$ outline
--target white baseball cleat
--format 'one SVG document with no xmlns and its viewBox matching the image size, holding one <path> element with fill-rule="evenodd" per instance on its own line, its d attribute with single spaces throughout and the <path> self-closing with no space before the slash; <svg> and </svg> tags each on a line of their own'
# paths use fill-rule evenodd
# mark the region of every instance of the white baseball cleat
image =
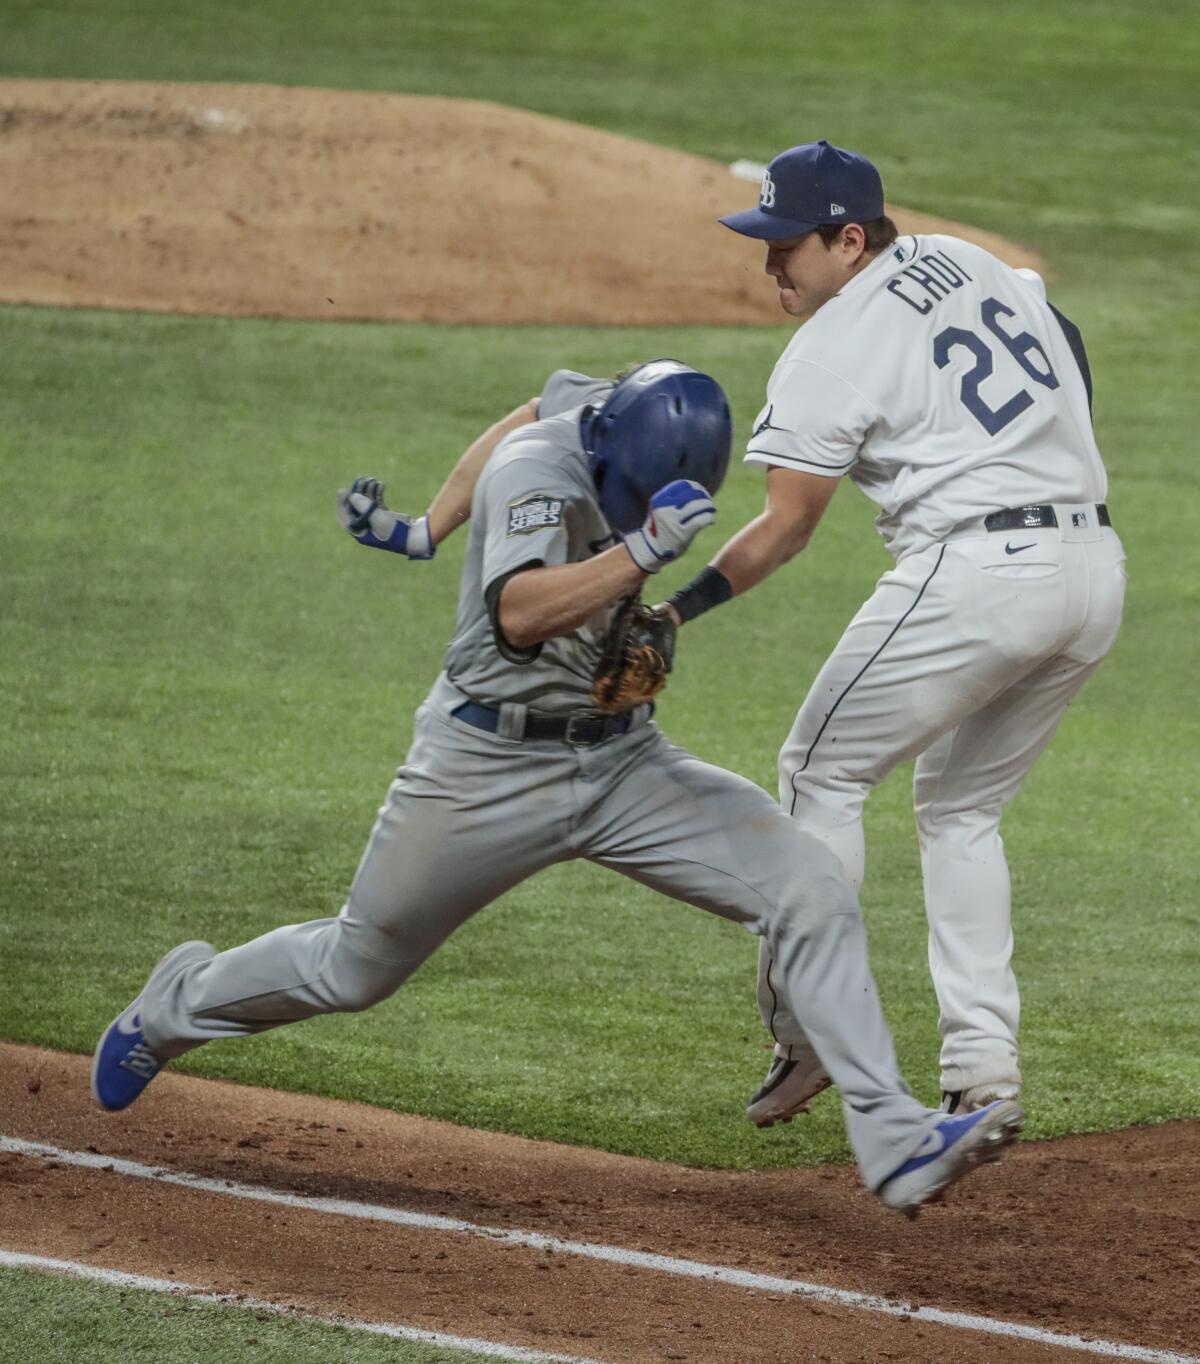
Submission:
<svg viewBox="0 0 1200 1364">
<path fill-rule="evenodd" d="M 994 1082 L 956 1091 L 942 1090 L 941 1111 L 950 1114 L 960 1114 L 976 1111 L 998 1100 L 1016 1100 L 1020 1098 L 1021 1087 L 1019 1082 Z"/>
<path fill-rule="evenodd" d="M 944 1190 L 981 1164 L 999 1162 L 1006 1148 L 1015 1143 L 1023 1126 L 1025 1114 L 1021 1105 L 1011 1100 L 999 1100 L 984 1108 L 965 1114 L 944 1117 L 927 1135 L 915 1153 L 894 1171 L 876 1191 L 886 1206 L 913 1216 L 927 1203 L 937 1200 Z"/>
<path fill-rule="evenodd" d="M 831 1085 L 832 1081 L 815 1054 L 810 1052 L 805 1058 L 795 1061 L 776 1054 L 762 1085 L 754 1094 L 746 1110 L 747 1118 L 760 1128 L 767 1128 L 780 1121 L 787 1123 L 799 1112 L 807 1113 L 814 1098 Z"/>
</svg>

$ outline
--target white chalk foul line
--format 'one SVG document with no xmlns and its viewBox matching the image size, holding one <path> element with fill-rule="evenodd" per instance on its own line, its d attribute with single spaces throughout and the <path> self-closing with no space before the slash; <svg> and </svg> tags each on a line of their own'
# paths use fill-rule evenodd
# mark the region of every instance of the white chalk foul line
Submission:
<svg viewBox="0 0 1200 1364">
<path fill-rule="evenodd" d="M 233 1307 L 323 1326 L 355 1330 L 400 1340 L 423 1343 L 519 1364 L 600 1364 L 599 1361 L 511 1346 L 474 1338 L 465 1338 L 403 1325 L 321 1315 L 254 1298 L 213 1292 L 200 1286 L 79 1263 L 0 1249 L 0 1267 L 64 1274 L 116 1287 L 174 1294 L 195 1302 Z"/>
<path fill-rule="evenodd" d="M 423 1229 L 476 1236 L 498 1243 L 549 1251 L 681 1277 L 694 1278 L 777 1295 L 786 1295 L 960 1329 L 1040 1343 L 1116 1359 L 1136 1360 L 1143 1364 L 1200 1364 L 1198 1356 L 1055 1332 L 1007 1320 L 928 1307 L 917 1307 L 850 1290 L 597 1243 L 571 1241 L 530 1231 L 485 1226 L 453 1218 L 352 1201 L 300 1195 L 158 1167 L 91 1152 L 68 1151 L 53 1146 L 0 1136 L 0 1150 L 209 1192 L 303 1210 Z"/>
</svg>

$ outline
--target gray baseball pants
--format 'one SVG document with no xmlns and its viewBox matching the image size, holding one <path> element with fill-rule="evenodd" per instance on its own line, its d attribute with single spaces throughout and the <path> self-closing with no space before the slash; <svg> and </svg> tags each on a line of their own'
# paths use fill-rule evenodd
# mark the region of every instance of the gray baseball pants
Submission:
<svg viewBox="0 0 1200 1364">
<path fill-rule="evenodd" d="M 450 717 L 444 680 L 417 713 L 413 745 L 387 795 L 340 916 L 278 929 L 210 958 L 164 962 L 143 991 L 142 1024 L 148 1043 L 162 1059 L 174 1058 L 210 1040 L 258 1032 L 318 1014 L 363 1010 L 390 996 L 460 925 L 493 900 L 546 866 L 583 857 L 673 897 L 746 926 L 769 941 L 777 986 L 841 1092 L 852 1142 L 867 1186 L 875 1189 L 915 1150 L 940 1117 L 916 1102 L 903 1084 L 868 962 L 865 933 L 857 900 L 834 854 L 807 834 L 752 782 L 701 761 L 669 743 L 652 722 L 591 748 L 499 738 Z"/>
</svg>

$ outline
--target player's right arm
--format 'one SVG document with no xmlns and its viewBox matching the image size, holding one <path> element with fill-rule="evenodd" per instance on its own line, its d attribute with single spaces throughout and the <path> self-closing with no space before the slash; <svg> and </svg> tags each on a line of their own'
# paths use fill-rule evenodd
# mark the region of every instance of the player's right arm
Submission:
<svg viewBox="0 0 1200 1364">
<path fill-rule="evenodd" d="M 778 467 L 768 468 L 766 502 L 762 513 L 733 536 L 704 570 L 663 604 L 677 626 L 752 588 L 806 548 L 841 479 Z"/>
<path fill-rule="evenodd" d="M 506 415 L 475 439 L 461 456 L 435 496 L 426 514 L 431 545 L 439 544 L 469 519 L 472 500 L 479 477 L 487 461 L 498 445 L 508 434 L 538 419 L 538 399 L 533 397 Z"/>
<path fill-rule="evenodd" d="M 489 458 L 504 437 L 530 422 L 554 416 L 591 401 L 599 402 L 601 394 L 611 386 L 612 380 L 594 378 L 569 370 L 556 370 L 549 376 L 541 394 L 530 399 L 484 432 L 464 453 L 436 495 L 427 514 L 432 544 L 436 546 L 469 519 L 476 485 Z"/>
<path fill-rule="evenodd" d="M 678 625 L 753 588 L 807 546 L 841 479 L 854 466 L 865 435 L 876 415 L 862 394 L 830 370 L 807 361 L 785 361 L 778 365 L 768 387 L 767 404 L 758 415 L 747 449 L 746 462 L 767 468 L 767 490 L 763 512 L 734 536 L 706 568 L 665 604 Z"/>
<path fill-rule="evenodd" d="M 351 488 L 339 490 L 337 497 L 338 517 L 344 528 L 365 547 L 386 549 L 413 559 L 432 559 L 438 544 L 469 518 L 474 488 L 491 454 L 508 434 L 537 419 L 538 400 L 533 397 L 484 431 L 465 451 L 441 487 L 426 515 L 414 518 L 388 509 L 384 501 L 384 483 L 374 478 L 357 478 Z"/>
<path fill-rule="evenodd" d="M 806 548 L 840 481 L 839 477 L 831 477 L 777 467 L 768 469 L 766 498 L 763 512 L 734 536 L 711 563 L 729 581 L 732 597 L 748 591 Z"/>
<path fill-rule="evenodd" d="M 433 558 L 437 546 L 470 518 L 475 489 L 488 460 L 505 437 L 523 426 L 589 402 L 599 402 L 613 381 L 559 369 L 550 375 L 540 396 L 531 398 L 488 428 L 466 449 L 442 485 L 424 516 L 415 518 L 392 512 L 383 503 L 384 484 L 376 479 L 357 479 L 352 489 L 338 492 L 338 510 L 343 526 L 368 547 L 385 548 L 418 560 Z"/>
</svg>

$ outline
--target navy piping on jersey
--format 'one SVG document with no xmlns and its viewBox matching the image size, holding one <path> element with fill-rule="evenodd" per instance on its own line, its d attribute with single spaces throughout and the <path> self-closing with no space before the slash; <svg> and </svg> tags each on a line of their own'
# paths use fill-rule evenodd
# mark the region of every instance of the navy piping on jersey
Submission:
<svg viewBox="0 0 1200 1364">
<path fill-rule="evenodd" d="M 796 800 L 795 776 L 806 770 L 816 746 L 841 703 L 896 634 L 909 616 L 916 608 L 929 584 L 940 568 L 947 546 L 943 544 L 935 564 L 913 601 L 876 650 L 839 696 L 829 711 L 807 751 L 803 765 L 793 772 L 790 781 L 793 791 L 793 798 L 789 812 L 794 816 Z"/>
<path fill-rule="evenodd" d="M 766 977 L 766 982 L 772 998 L 772 1006 L 771 1015 L 768 1025 L 773 1040 L 778 1044 L 779 1040 L 776 1032 L 775 1023 L 779 1008 L 779 1000 L 771 980 L 771 969 L 774 964 L 774 959 L 768 950 Z"/>
<path fill-rule="evenodd" d="M 749 448 L 746 453 L 750 455 L 759 455 L 775 460 L 785 460 L 790 463 L 803 464 L 829 472 L 841 472 L 852 467 L 855 462 L 856 457 L 840 465 L 829 465 L 776 452 Z"/>
<path fill-rule="evenodd" d="M 1093 398 L 1092 378 L 1085 348 L 1080 330 L 1071 320 L 1066 317 L 1052 304 L 1048 304 L 1050 310 L 1058 322 L 1079 369 L 1085 386 L 1090 413 L 1092 408 Z"/>
</svg>

